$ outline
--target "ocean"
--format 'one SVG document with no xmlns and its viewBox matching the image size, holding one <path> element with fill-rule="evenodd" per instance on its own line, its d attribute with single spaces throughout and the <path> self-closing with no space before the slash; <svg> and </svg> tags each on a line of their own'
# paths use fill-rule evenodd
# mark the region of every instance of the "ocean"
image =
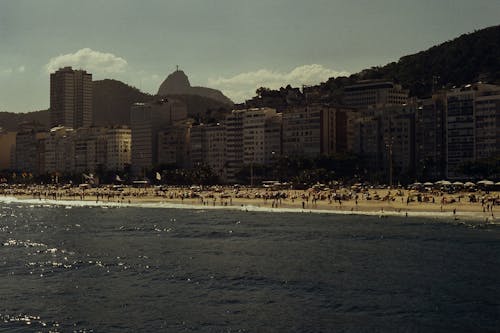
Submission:
<svg viewBox="0 0 500 333">
<path fill-rule="evenodd" d="M 89 207 L 11 202 L 0 202 L 0 332 L 377 332 L 500 332 L 500 226 L 466 221 L 429 217 L 371 216 L 232 210 L 158 208 L 144 207 Z"/>
</svg>

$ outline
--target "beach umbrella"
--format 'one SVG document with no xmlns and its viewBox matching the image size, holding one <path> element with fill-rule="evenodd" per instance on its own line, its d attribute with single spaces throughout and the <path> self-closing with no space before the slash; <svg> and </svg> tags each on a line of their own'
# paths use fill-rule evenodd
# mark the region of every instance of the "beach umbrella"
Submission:
<svg viewBox="0 0 500 333">
<path fill-rule="evenodd" d="M 447 186 L 449 186 L 453 184 L 449 181 L 443 180 L 445 181 L 441 181 L 440 185 Z"/>
<path fill-rule="evenodd" d="M 426 182 L 422 185 L 427 186 L 432 186 L 435 185 L 431 182 Z"/>
<path fill-rule="evenodd" d="M 494 184 L 494 182 L 486 179 L 484 180 L 478 181 L 477 184 L 487 186 L 493 186 Z"/>
<path fill-rule="evenodd" d="M 455 182 L 453 182 L 452 185 L 457 186 L 464 186 L 464 183 L 457 181 Z"/>
<path fill-rule="evenodd" d="M 474 187 L 475 185 L 475 184 L 471 182 L 467 182 L 463 185 L 466 187 Z"/>
<path fill-rule="evenodd" d="M 498 183 L 495 183 L 495 186 L 500 186 L 500 182 L 496 182 Z"/>
</svg>

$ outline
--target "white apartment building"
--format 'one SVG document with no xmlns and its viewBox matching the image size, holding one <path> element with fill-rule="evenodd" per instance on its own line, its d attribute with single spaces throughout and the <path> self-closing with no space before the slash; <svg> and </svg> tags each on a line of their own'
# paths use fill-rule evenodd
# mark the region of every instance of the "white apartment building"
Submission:
<svg viewBox="0 0 500 333">
<path fill-rule="evenodd" d="M 234 110 L 230 115 L 226 116 L 225 126 L 226 154 L 226 159 L 225 168 L 227 181 L 232 182 L 236 181 L 236 173 L 246 165 L 259 164 L 268 164 L 281 154 L 281 115 L 277 113 L 275 109 L 267 108 L 251 108 L 253 109 Z"/>
<path fill-rule="evenodd" d="M 107 151 L 107 128 L 95 127 L 88 128 L 81 128 L 75 131 L 75 134 L 73 139 L 74 151 L 74 163 L 73 172 L 80 173 L 91 173 L 100 170 L 104 170 L 106 167 Z"/>
<path fill-rule="evenodd" d="M 106 162 L 105 166 L 107 170 L 119 171 L 123 171 L 126 167 L 130 165 L 131 161 L 131 129 L 127 127 L 115 127 L 107 129 L 106 138 Z"/>
<path fill-rule="evenodd" d="M 273 158 L 272 153 L 273 151 L 278 154 L 282 153 L 279 148 L 280 132 L 278 126 L 278 131 L 276 131 L 276 124 L 279 124 L 280 118 L 275 109 L 265 108 L 258 108 L 245 110 L 244 109 L 243 116 L 242 132 L 243 136 L 243 164 L 248 165 L 252 163 L 259 164 L 266 164 Z"/>
</svg>

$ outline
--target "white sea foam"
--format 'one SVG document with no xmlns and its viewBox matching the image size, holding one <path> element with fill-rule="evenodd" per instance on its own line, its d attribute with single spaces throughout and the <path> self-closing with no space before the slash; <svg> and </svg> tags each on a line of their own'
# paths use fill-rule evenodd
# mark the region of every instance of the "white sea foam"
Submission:
<svg viewBox="0 0 500 333">
<path fill-rule="evenodd" d="M 160 208 L 177 209 L 200 210 L 230 210 L 250 212 L 285 213 L 320 214 L 348 215 L 359 216 L 397 217 L 421 217 L 437 219 L 458 220 L 473 220 L 492 223 L 498 222 L 498 218 L 493 218 L 486 213 L 468 212 L 460 212 L 455 215 L 451 212 L 419 211 L 362 211 L 319 209 L 285 208 L 274 208 L 251 205 L 215 206 L 195 204 L 187 204 L 163 202 L 136 202 L 128 203 L 93 201 L 69 200 L 35 199 L 23 199 L 12 197 L 0 196 L 0 203 L 5 203 L 9 204 L 16 203 L 24 203 L 33 206 L 44 207 L 48 208 L 58 206 L 66 208 L 71 207 L 119 208 L 127 207 L 146 208 Z"/>
</svg>

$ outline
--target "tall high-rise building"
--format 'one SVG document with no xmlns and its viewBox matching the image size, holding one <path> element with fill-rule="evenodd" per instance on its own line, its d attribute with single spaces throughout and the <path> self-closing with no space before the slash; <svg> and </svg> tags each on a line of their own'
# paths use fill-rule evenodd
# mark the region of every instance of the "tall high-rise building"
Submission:
<svg viewBox="0 0 500 333">
<path fill-rule="evenodd" d="M 87 127 L 92 125 L 92 75 L 83 70 L 74 70 L 70 67 L 64 67 L 55 72 L 50 75 L 50 119 L 51 127 L 61 126 L 70 127 L 76 129 L 80 127 Z"/>
</svg>

